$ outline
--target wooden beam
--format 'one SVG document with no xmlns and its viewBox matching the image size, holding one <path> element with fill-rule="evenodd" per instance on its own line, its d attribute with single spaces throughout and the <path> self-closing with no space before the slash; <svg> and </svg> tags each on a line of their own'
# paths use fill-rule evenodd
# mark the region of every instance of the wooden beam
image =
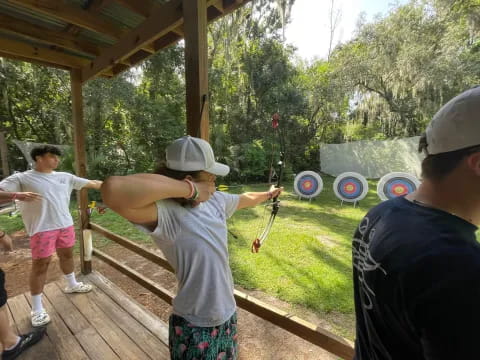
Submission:
<svg viewBox="0 0 480 360">
<path fill-rule="evenodd" d="M 150 0 L 117 0 L 118 4 L 119 3 L 130 10 L 143 17 L 148 18 L 152 12 L 157 6 L 157 5 Z"/>
<path fill-rule="evenodd" d="M 175 272 L 171 266 L 168 261 L 160 257 L 156 254 L 150 250 L 124 237 L 118 235 L 110 231 L 95 223 L 89 223 L 92 230 L 117 243 L 126 248 L 145 258 L 171 272 Z"/>
<path fill-rule="evenodd" d="M 122 60 L 120 64 L 115 65 L 110 69 L 114 77 L 150 57 L 154 52 L 148 52 L 143 49 L 132 55 L 127 59 Z M 151 45 L 155 47 L 156 51 L 159 51 L 178 42 L 182 37 L 174 32 L 168 33 L 161 38 L 157 40 Z M 122 64 L 126 64 L 127 62 L 129 66 L 122 66 Z"/>
<path fill-rule="evenodd" d="M 296 335 L 344 359 L 349 360 L 353 359 L 354 353 L 353 346 L 344 339 L 322 328 L 300 318 L 277 308 L 269 305 L 238 290 L 234 290 L 234 294 L 237 305 L 245 310 L 262 318 Z"/>
<path fill-rule="evenodd" d="M 208 55 L 207 32 L 207 0 L 183 0 L 184 25 L 185 35 L 185 61 L 186 85 L 187 133 L 192 136 L 199 137 L 208 141 L 209 137 L 209 112 L 208 89 Z"/>
<path fill-rule="evenodd" d="M 216 8 L 219 11 L 223 13 L 224 11 L 223 4 L 223 0 L 209 0 L 207 1 L 207 5 L 208 7 L 212 6 Z"/>
<path fill-rule="evenodd" d="M 2 131 L 0 131 L 0 154 L 2 169 L 2 177 L 5 178 L 9 176 L 10 174 L 9 166 L 8 161 L 8 149 L 5 137 L 5 133 Z"/>
<path fill-rule="evenodd" d="M 112 257 L 101 251 L 97 249 L 93 249 L 93 254 L 116 269 L 129 277 L 162 299 L 169 304 L 172 305 L 174 294 L 168 290 L 160 286 L 156 283 L 126 265 L 119 262 Z"/>
<path fill-rule="evenodd" d="M 75 165 L 76 175 L 85 179 L 87 174 L 86 161 L 85 130 L 85 125 L 83 115 L 83 99 L 81 77 L 81 73 L 79 69 L 75 69 L 70 72 L 71 86 L 72 110 L 72 117 L 74 132 L 75 158 Z M 87 211 L 88 201 L 88 196 L 87 189 L 83 189 L 77 192 L 77 199 L 80 209 L 80 230 L 79 234 L 80 242 L 80 252 L 81 270 L 84 275 L 92 272 L 91 261 L 85 261 L 84 255 L 85 251 L 85 244 L 83 236 L 83 230 L 89 228 L 89 219 Z"/>
<path fill-rule="evenodd" d="M 81 52 L 95 56 L 100 53 L 99 47 L 87 41 L 81 40 L 74 36 L 68 33 L 51 30 L 38 25 L 34 24 L 2 14 L 0 14 L 0 28 L 6 32 L 23 36 L 27 38 L 35 40 L 63 48 Z"/>
<path fill-rule="evenodd" d="M 183 39 L 184 35 L 184 29 L 183 25 L 179 26 L 171 31 L 182 37 Z"/>
<path fill-rule="evenodd" d="M 157 51 L 158 51 L 172 45 L 176 43 L 183 38 L 183 37 L 172 31 L 166 34 L 162 37 L 156 40 L 153 44 L 156 50 Z"/>
<path fill-rule="evenodd" d="M 212 21 L 222 16 L 223 14 L 223 8 L 222 11 L 217 9 L 219 8 L 213 6 L 209 6 L 207 9 L 207 16 L 208 22 Z"/>
<path fill-rule="evenodd" d="M 61 52 L 45 48 L 37 47 L 18 41 L 2 38 L 0 36 L 0 52 L 21 57 L 25 59 L 30 59 L 59 65 L 70 68 L 80 68 L 89 63 L 88 59 L 66 54 Z"/>
<path fill-rule="evenodd" d="M 153 12 L 151 16 L 137 28 L 126 34 L 115 44 L 101 53 L 98 57 L 87 66 L 82 68 L 82 81 L 84 82 L 96 76 L 108 68 L 118 64 L 121 60 L 129 57 L 152 42 L 166 34 L 172 29 L 177 27 L 183 22 L 181 7 L 182 0 L 172 0 L 163 5 Z"/>
<path fill-rule="evenodd" d="M 51 0 L 9 0 L 7 1 L 15 4 L 43 14 L 89 30 L 109 36 L 115 39 L 119 39 L 125 31 L 108 22 L 99 16 L 88 12 L 76 6 L 70 5 L 63 1 Z"/>
<path fill-rule="evenodd" d="M 147 45 L 143 47 L 142 46 L 142 50 L 143 50 L 150 53 L 150 54 L 154 54 L 155 52 L 155 50 L 152 44 L 149 44 Z"/>
<path fill-rule="evenodd" d="M 0 57 L 7 58 L 13 60 L 36 64 L 42 66 L 57 68 L 64 70 L 70 70 L 71 68 L 69 67 L 56 64 L 39 60 L 25 57 L 22 56 L 5 53 L 0 50 Z"/>
<path fill-rule="evenodd" d="M 133 66 L 138 63 L 144 60 L 152 55 L 150 52 L 147 52 L 143 50 L 140 50 L 128 58 L 129 63 Z M 119 73 L 115 73 L 116 76 Z"/>
<path fill-rule="evenodd" d="M 231 12 L 235 10 L 249 2 L 251 0 L 223 0 L 223 4 L 224 14 L 230 13 Z"/>
<path fill-rule="evenodd" d="M 113 4 L 114 0 L 93 0 L 93 2 L 86 10 L 92 13 L 97 13 L 103 8 L 109 6 L 112 2 Z"/>
</svg>

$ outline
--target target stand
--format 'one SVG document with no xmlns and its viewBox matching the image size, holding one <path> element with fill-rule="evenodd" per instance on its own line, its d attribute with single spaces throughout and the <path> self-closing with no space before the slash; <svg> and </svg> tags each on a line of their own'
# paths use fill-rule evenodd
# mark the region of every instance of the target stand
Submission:
<svg viewBox="0 0 480 360">
<path fill-rule="evenodd" d="M 393 172 L 383 176 L 379 181 L 377 185 L 377 193 L 380 199 L 383 201 L 389 200 L 400 196 L 404 196 L 409 194 L 413 192 L 417 189 L 421 182 L 414 176 L 410 174 L 401 172 Z"/>
<path fill-rule="evenodd" d="M 353 172 L 346 172 L 339 175 L 335 180 L 333 185 L 333 189 L 337 198 L 341 199 L 341 205 L 345 202 L 353 203 L 354 207 L 367 195 L 369 187 L 366 178 L 360 174 Z"/>
<path fill-rule="evenodd" d="M 303 198 L 309 199 L 310 202 L 315 197 L 319 195 L 323 189 L 323 182 L 321 176 L 315 172 L 311 171 L 303 171 L 296 176 L 294 182 L 294 189 L 295 193 L 299 196 L 299 200 Z"/>
</svg>

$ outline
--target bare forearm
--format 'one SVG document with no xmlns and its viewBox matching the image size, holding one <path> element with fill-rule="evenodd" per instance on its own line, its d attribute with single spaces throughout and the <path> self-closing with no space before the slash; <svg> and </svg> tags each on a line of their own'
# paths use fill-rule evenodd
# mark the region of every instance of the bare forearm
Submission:
<svg viewBox="0 0 480 360">
<path fill-rule="evenodd" d="M 240 200 L 237 209 L 240 209 L 248 207 L 253 207 L 257 205 L 270 199 L 271 197 L 270 192 L 247 192 L 240 195 Z"/>
<path fill-rule="evenodd" d="M 124 207 L 132 209 L 142 208 L 159 200 L 170 198 L 181 198 L 190 195 L 190 187 L 186 182 L 172 179 L 161 175 L 151 174 L 136 174 L 125 176 L 114 176 L 106 179 L 101 187 L 102 198 L 106 205 L 114 209 Z"/>
<path fill-rule="evenodd" d="M 0 204 L 9 202 L 13 200 L 15 193 L 16 192 L 9 192 L 1 190 L 0 191 Z"/>
<path fill-rule="evenodd" d="M 103 182 L 99 180 L 89 180 L 89 184 L 88 182 L 85 186 L 85 188 L 100 190 L 101 186 Z"/>
<path fill-rule="evenodd" d="M 42 196 L 40 194 L 32 192 L 11 192 L 0 190 L 0 203 L 4 203 L 9 202 L 14 200 L 25 201 L 37 201 L 42 199 Z"/>
</svg>

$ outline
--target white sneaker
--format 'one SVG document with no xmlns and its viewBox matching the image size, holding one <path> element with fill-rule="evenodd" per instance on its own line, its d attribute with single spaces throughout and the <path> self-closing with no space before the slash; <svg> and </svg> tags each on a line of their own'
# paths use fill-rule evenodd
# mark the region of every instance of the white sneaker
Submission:
<svg viewBox="0 0 480 360">
<path fill-rule="evenodd" d="M 93 289 L 92 285 L 88 284 L 84 284 L 83 282 L 79 282 L 73 287 L 68 286 L 64 289 L 64 293 L 69 293 L 67 294 L 74 293 L 85 293 L 89 292 Z"/>
<path fill-rule="evenodd" d="M 39 327 L 43 326 L 47 324 L 51 321 L 49 316 L 45 309 L 43 309 L 37 312 L 31 312 L 31 323 L 33 327 Z"/>
</svg>

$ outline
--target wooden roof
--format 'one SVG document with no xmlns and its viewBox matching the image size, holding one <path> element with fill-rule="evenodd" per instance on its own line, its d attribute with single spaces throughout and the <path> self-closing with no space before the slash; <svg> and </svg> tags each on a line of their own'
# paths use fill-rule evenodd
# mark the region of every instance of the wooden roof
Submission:
<svg viewBox="0 0 480 360">
<path fill-rule="evenodd" d="M 7 0 L 0 0 L 0 56 L 68 70 L 80 68 L 82 83 L 97 76 L 112 77 L 139 63 L 154 53 L 177 42 L 183 38 L 184 17 L 182 8 L 186 0 Z M 211 21 L 238 8 L 250 0 L 207 0 L 207 19 Z"/>
</svg>

